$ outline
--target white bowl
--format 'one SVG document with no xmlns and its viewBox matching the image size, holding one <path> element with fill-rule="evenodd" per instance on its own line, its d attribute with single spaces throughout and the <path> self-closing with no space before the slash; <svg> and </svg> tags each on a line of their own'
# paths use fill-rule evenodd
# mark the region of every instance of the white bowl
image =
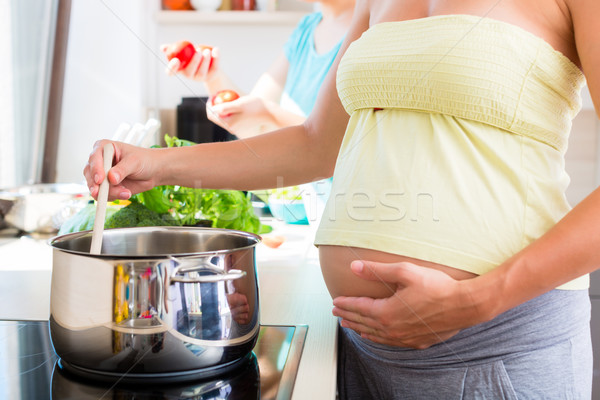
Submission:
<svg viewBox="0 0 600 400">
<path fill-rule="evenodd" d="M 222 2 L 222 0 L 190 0 L 190 2 L 193 8 L 198 11 L 216 11 L 221 6 Z"/>
</svg>

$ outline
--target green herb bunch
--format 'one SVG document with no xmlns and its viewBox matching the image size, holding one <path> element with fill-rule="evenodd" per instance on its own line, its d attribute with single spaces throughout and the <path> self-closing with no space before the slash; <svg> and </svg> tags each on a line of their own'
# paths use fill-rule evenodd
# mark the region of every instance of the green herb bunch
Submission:
<svg viewBox="0 0 600 400">
<path fill-rule="evenodd" d="M 133 196 L 132 201 L 136 201 L 142 204 L 159 215 L 168 214 L 172 217 L 174 225 L 195 225 L 202 224 L 206 221 L 210 221 L 213 227 L 240 230 L 255 233 L 266 233 L 273 229 L 269 226 L 262 224 L 255 213 L 251 200 L 251 195 L 242 191 L 228 190 L 202 189 L 168 185 L 164 186 L 158 186 L 152 189 Z M 168 147 L 178 147 L 196 145 L 193 142 L 166 135 L 164 140 Z"/>
</svg>

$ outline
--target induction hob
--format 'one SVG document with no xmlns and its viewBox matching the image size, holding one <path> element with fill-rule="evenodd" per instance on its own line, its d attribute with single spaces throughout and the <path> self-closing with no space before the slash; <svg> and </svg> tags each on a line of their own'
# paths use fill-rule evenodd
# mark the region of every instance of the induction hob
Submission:
<svg viewBox="0 0 600 400">
<path fill-rule="evenodd" d="M 20 400 L 109 399 L 127 400 L 140 399 L 154 399 L 236 400 L 240 399 L 283 400 L 290 400 L 308 327 L 303 325 L 289 326 L 261 326 L 257 342 L 251 354 L 233 370 L 211 379 L 174 383 L 146 382 L 136 384 L 104 383 L 85 379 L 71 374 L 61 366 L 61 361 L 56 355 L 52 347 L 47 321 L 0 321 L 0 399 Z"/>
</svg>

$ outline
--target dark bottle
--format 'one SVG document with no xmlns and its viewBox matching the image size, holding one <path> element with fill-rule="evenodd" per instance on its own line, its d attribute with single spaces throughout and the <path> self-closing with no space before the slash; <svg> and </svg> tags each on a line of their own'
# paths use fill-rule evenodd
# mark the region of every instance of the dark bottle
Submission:
<svg viewBox="0 0 600 400">
<path fill-rule="evenodd" d="M 176 118 L 177 134 L 178 138 L 192 141 L 196 143 L 212 142 L 212 123 L 208 119 L 206 115 L 206 98 L 196 97 L 183 97 L 181 103 L 177 107 L 177 114 Z"/>
<path fill-rule="evenodd" d="M 176 123 L 177 129 L 177 138 L 184 139 L 197 143 L 203 143 L 225 141 L 237 139 L 226 130 L 215 124 L 207 118 L 206 107 L 207 97 L 183 97 L 181 103 L 177 107 Z"/>
</svg>

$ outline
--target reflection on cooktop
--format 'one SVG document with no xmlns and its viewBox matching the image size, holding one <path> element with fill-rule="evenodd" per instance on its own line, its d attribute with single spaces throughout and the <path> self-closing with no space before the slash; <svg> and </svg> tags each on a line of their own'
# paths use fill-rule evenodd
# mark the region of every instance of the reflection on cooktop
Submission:
<svg viewBox="0 0 600 400">
<path fill-rule="evenodd" d="M 207 400 L 267 399 L 279 400 L 290 399 L 307 331 L 307 326 L 261 326 L 257 343 L 252 353 L 224 375 L 209 379 L 179 383 L 146 382 L 132 385 L 105 383 L 89 380 L 73 375 L 63 366 L 53 350 L 50 339 L 47 321 L 0 321 L 0 399 L 22 400 L 105 399 L 184 399 Z"/>
</svg>

